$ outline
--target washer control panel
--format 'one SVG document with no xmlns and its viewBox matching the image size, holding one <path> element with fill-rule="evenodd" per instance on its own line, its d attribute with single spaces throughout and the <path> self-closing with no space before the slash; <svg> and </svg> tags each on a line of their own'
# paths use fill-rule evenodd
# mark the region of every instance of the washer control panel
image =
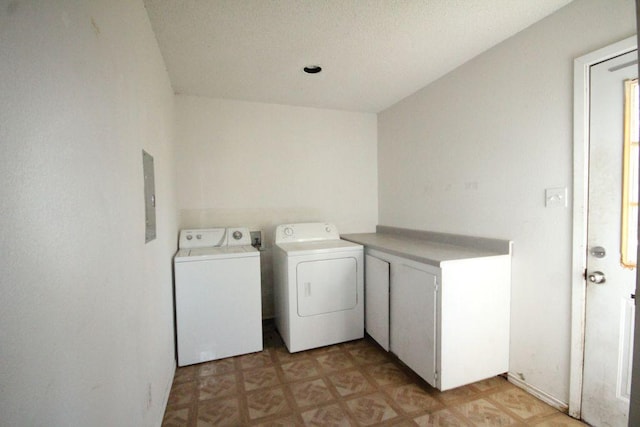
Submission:
<svg viewBox="0 0 640 427">
<path fill-rule="evenodd" d="M 275 243 L 298 242 L 326 240 L 336 240 L 340 238 L 336 227 L 330 223 L 299 223 L 297 224 L 285 224 L 277 226 L 275 237 Z"/>
<path fill-rule="evenodd" d="M 184 229 L 180 231 L 179 240 L 179 249 L 223 247 L 232 246 L 247 246 L 251 245 L 251 236 L 248 227 L 233 227 L 231 228 L 190 229 Z"/>
<path fill-rule="evenodd" d="M 251 238 L 249 229 L 245 227 L 237 227 L 233 228 L 227 228 L 227 242 L 228 246 L 242 246 L 251 245 Z"/>
<path fill-rule="evenodd" d="M 211 229 L 185 229 L 180 231 L 179 242 L 179 248 L 191 248 L 214 247 L 226 246 L 226 228 L 213 228 Z"/>
</svg>

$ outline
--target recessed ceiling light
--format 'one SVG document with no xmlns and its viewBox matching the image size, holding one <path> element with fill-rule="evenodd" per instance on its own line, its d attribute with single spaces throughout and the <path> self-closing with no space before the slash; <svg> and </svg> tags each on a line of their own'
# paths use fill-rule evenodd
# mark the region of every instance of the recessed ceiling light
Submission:
<svg viewBox="0 0 640 427">
<path fill-rule="evenodd" d="M 322 70 L 322 68 L 320 66 L 316 65 L 311 65 L 309 66 L 305 66 L 303 69 L 305 73 L 312 74 L 316 74 L 321 72 Z"/>
</svg>

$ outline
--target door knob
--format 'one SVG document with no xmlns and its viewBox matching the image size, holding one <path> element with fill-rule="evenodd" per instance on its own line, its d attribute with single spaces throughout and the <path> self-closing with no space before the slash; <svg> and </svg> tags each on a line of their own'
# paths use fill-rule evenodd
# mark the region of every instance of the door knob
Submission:
<svg viewBox="0 0 640 427">
<path fill-rule="evenodd" d="M 600 271 L 591 272 L 588 276 L 589 281 L 596 284 L 600 284 L 605 283 L 606 279 L 604 274 Z"/>
</svg>

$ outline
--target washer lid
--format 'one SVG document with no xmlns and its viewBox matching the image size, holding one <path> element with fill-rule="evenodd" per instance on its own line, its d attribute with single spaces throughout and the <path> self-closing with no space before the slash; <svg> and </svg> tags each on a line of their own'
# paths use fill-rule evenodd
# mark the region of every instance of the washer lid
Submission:
<svg viewBox="0 0 640 427">
<path fill-rule="evenodd" d="M 295 255 L 307 255 L 324 253 L 348 251 L 362 251 L 364 246 L 349 241 L 338 239 L 340 240 L 329 240 L 305 242 L 278 243 L 275 245 L 285 252 L 290 256 Z"/>
<path fill-rule="evenodd" d="M 198 248 L 184 248 L 179 250 L 174 257 L 175 262 L 187 262 L 211 260 L 216 260 L 234 258 L 259 257 L 260 255 L 259 251 L 255 248 L 249 245 L 245 246 L 220 247 Z"/>
</svg>

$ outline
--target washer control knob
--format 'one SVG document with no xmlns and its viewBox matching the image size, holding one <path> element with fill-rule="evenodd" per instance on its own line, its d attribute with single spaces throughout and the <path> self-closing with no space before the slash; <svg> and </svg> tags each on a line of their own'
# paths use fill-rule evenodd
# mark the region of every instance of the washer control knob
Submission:
<svg viewBox="0 0 640 427">
<path fill-rule="evenodd" d="M 235 240 L 239 240 L 243 237 L 243 233 L 237 230 L 233 232 L 232 236 Z"/>
<path fill-rule="evenodd" d="M 290 227 L 286 227 L 284 230 L 284 234 L 287 236 L 292 236 L 293 234 L 293 229 Z"/>
<path fill-rule="evenodd" d="M 328 226 L 326 227 L 325 228 L 326 232 L 329 233 L 332 231 L 330 227 Z"/>
<path fill-rule="evenodd" d="M 196 237 L 199 241 L 202 237 L 202 235 L 201 234 L 197 234 Z"/>
<path fill-rule="evenodd" d="M 190 241 L 191 240 L 193 239 L 193 236 L 190 234 L 189 233 L 186 237 L 186 239 Z"/>
</svg>

